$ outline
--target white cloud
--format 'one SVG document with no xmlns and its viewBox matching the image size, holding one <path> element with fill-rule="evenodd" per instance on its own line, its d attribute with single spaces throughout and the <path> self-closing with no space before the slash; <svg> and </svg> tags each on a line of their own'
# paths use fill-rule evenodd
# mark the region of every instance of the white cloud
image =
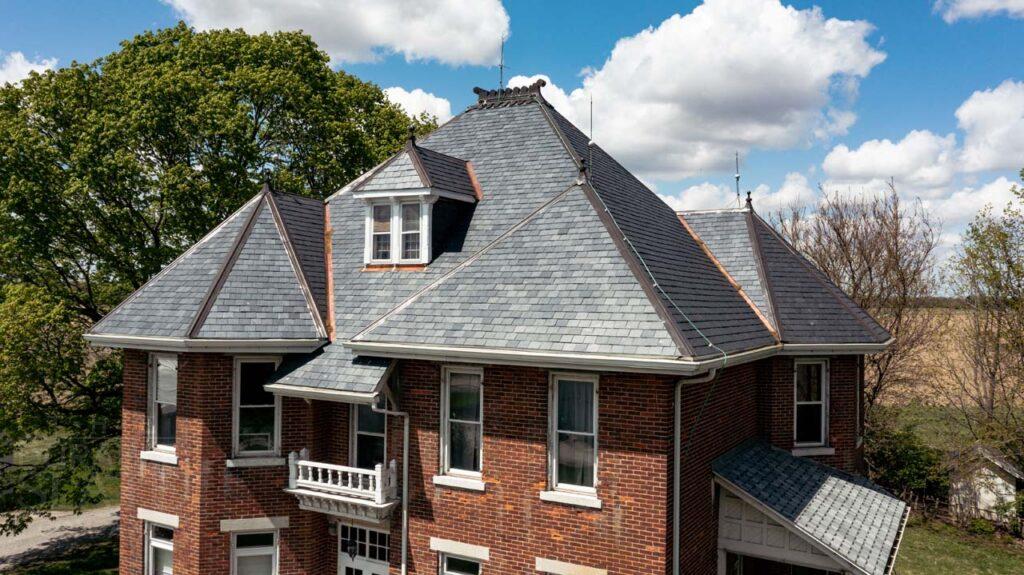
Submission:
<svg viewBox="0 0 1024 575">
<path fill-rule="evenodd" d="M 400 87 L 390 87 L 383 90 L 389 100 L 403 108 L 406 114 L 412 116 L 418 116 L 424 112 L 437 118 L 439 123 L 444 123 L 452 117 L 450 102 L 446 99 L 425 91 L 419 88 L 408 91 Z"/>
<path fill-rule="evenodd" d="M 966 134 L 962 154 L 963 170 L 968 171 L 980 171 L 994 169 L 1020 169 L 1024 163 L 1024 83 L 1007 80 L 994 89 L 975 92 L 955 111 L 959 126 Z"/>
<path fill-rule="evenodd" d="M 29 76 L 30 72 L 41 72 L 51 69 L 57 65 L 57 58 L 48 58 L 37 60 L 30 60 L 24 56 L 23 52 L 16 51 L 7 53 L 0 61 L 0 85 L 7 83 L 17 83 Z"/>
<path fill-rule="evenodd" d="M 1024 18 L 1024 0 L 937 0 L 934 5 L 935 10 L 941 12 L 943 18 L 948 24 L 961 19 L 968 19 L 1003 14 L 1016 18 Z"/>
<path fill-rule="evenodd" d="M 567 92 L 550 83 L 544 96 L 568 118 L 587 130 L 591 95 L 594 101 L 595 140 L 636 172 L 648 178 L 672 179 L 690 176 L 702 170 L 727 168 L 736 150 L 742 152 L 751 148 L 782 149 L 803 145 L 818 138 L 845 133 L 856 117 L 845 106 L 856 93 L 857 84 L 886 56 L 866 41 L 873 28 L 868 22 L 826 18 L 819 8 L 800 10 L 783 5 L 777 0 L 708 0 L 685 16 L 675 15 L 655 26 L 618 41 L 608 59 L 598 68 L 584 70 L 582 87 Z"/>
<path fill-rule="evenodd" d="M 810 187 L 807 177 L 797 171 L 786 174 L 783 184 L 775 191 L 766 185 L 759 185 L 752 192 L 752 199 L 755 209 L 766 214 L 793 206 L 806 204 L 817 197 L 816 191 Z M 660 198 L 675 210 L 692 210 L 734 208 L 740 205 L 737 201 L 734 188 L 726 185 L 704 182 L 686 188 L 677 195 L 658 194 Z M 745 198 L 745 191 L 740 200 L 741 203 Z"/>
<path fill-rule="evenodd" d="M 956 171 L 956 139 L 954 134 L 940 136 L 926 130 L 915 130 L 908 133 L 902 140 L 895 142 L 887 139 L 866 141 L 854 150 L 845 145 L 838 145 L 832 149 L 823 161 L 823 170 L 830 178 L 841 181 L 886 180 L 893 177 L 897 186 L 905 185 L 914 188 L 943 186 L 951 183 Z"/>
<path fill-rule="evenodd" d="M 299 2 L 283 3 L 277 0 L 162 0 L 174 8 L 192 25 L 199 29 L 242 28 L 252 33 L 282 30 L 304 30 L 330 55 L 333 62 L 373 61 L 383 53 L 401 53 L 408 60 L 435 60 L 449 64 L 491 65 L 497 62 L 501 39 L 509 34 L 509 17 L 500 0 L 306 0 Z"/>
<path fill-rule="evenodd" d="M 965 187 L 954 192 L 947 197 L 935 200 L 925 200 L 924 205 L 948 227 L 958 227 L 972 220 L 979 210 L 990 205 L 995 213 L 1001 213 L 1006 206 L 1014 197 L 1011 190 L 1015 183 L 1004 177 L 1000 177 L 980 187 Z"/>
</svg>

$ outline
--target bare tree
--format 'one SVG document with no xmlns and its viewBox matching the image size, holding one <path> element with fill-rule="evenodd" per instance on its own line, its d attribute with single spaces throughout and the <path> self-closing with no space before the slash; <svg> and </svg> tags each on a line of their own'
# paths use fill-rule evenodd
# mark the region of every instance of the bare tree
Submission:
<svg viewBox="0 0 1024 575">
<path fill-rule="evenodd" d="M 893 335 L 895 341 L 886 351 L 868 356 L 865 360 L 865 414 L 870 416 L 871 408 L 900 388 L 911 389 L 922 383 L 926 365 L 925 351 L 946 318 L 923 304 L 936 292 L 936 249 L 938 238 L 938 225 L 918 201 L 909 206 L 900 199 L 892 184 L 884 195 L 845 195 L 823 190 L 819 203 L 811 208 L 793 207 L 771 217 L 774 227 L 828 277 Z"/>
</svg>

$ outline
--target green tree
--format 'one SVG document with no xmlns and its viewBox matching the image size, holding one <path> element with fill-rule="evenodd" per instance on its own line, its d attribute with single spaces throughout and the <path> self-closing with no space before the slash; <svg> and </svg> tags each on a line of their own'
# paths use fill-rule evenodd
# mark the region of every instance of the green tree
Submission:
<svg viewBox="0 0 1024 575">
<path fill-rule="evenodd" d="M 101 438 L 80 447 L 100 449 L 119 434 L 119 402 L 103 400 L 78 413 L 78 404 L 116 392 L 119 375 L 106 352 L 84 352 L 78 335 L 178 254 L 257 192 L 264 180 L 277 189 L 315 197 L 324 197 L 399 149 L 411 127 L 423 133 L 435 126 L 432 117 L 409 118 L 376 86 L 329 67 L 327 56 L 303 33 L 250 34 L 227 30 L 198 33 L 181 23 L 177 27 L 140 34 L 106 57 L 29 77 L 20 84 L 0 86 L 0 286 L 17 286 L 4 291 L 6 301 L 32 301 L 40 306 L 5 308 L 4 357 L 19 357 L 24 369 L 6 366 L 1 384 L 6 388 L 0 421 L 0 456 L 41 435 L 63 437 L 89 429 L 89 437 Z M 41 469 L 31 473 L 3 473 L 0 486 L 7 502 L 20 502 L 21 508 L 42 509 L 56 500 L 42 496 L 35 479 L 50 473 Z M 61 466 L 64 481 L 78 482 L 58 495 L 74 507 L 86 502 L 89 457 L 70 456 L 70 443 L 48 469 Z M 58 346 L 16 338 L 32 332 L 6 333 L 7 326 L 40 325 L 63 335 Z M 6 524 L 7 531 L 23 525 L 24 514 Z M 44 371 L 45 358 L 58 364 Z"/>
</svg>

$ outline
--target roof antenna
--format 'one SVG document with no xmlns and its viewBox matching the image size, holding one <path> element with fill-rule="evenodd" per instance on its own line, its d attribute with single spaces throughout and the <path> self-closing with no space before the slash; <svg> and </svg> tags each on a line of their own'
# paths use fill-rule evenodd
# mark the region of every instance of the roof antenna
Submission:
<svg viewBox="0 0 1024 575">
<path fill-rule="evenodd" d="M 508 36 L 503 35 L 501 39 L 500 47 L 499 74 L 499 84 L 498 88 L 499 92 L 499 99 L 500 97 L 501 91 L 504 87 L 504 72 L 506 67 L 504 64 L 504 46 Z"/>
<path fill-rule="evenodd" d="M 593 149 L 594 145 L 593 132 L 594 119 L 593 112 L 593 95 L 591 92 L 590 97 L 590 121 L 589 130 L 590 132 L 588 144 L 588 159 L 589 169 L 593 172 Z"/>
<path fill-rule="evenodd" d="M 740 180 L 740 172 L 739 167 L 738 150 L 735 153 L 735 188 L 737 204 L 737 207 L 742 207 L 741 203 Z"/>
</svg>

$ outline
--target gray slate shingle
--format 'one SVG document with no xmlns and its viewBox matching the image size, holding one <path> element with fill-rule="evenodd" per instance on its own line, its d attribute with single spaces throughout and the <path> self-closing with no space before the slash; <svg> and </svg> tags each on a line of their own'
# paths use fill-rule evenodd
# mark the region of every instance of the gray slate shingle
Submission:
<svg viewBox="0 0 1024 575">
<path fill-rule="evenodd" d="M 869 575 L 884 575 L 888 572 L 890 557 L 903 527 L 907 505 L 865 478 L 849 474 L 804 458 L 794 456 L 759 440 L 749 440 L 717 459 L 713 465 L 713 472 L 780 515 L 832 551 Z"/>
</svg>

